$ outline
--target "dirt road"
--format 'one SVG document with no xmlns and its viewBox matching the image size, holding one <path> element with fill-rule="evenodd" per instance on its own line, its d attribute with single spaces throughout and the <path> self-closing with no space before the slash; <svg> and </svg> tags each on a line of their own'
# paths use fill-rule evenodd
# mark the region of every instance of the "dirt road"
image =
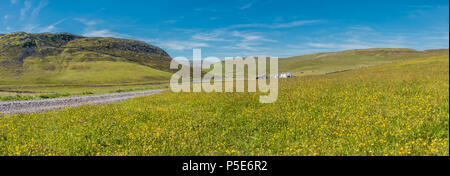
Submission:
<svg viewBox="0 0 450 176">
<path fill-rule="evenodd" d="M 0 116 L 8 114 L 33 113 L 65 108 L 70 107 L 92 104 L 98 105 L 122 101 L 137 97 L 160 93 L 166 90 L 149 90 L 151 91 L 130 92 L 99 95 L 83 96 L 49 99 L 34 100 L 20 101 L 0 101 Z"/>
</svg>

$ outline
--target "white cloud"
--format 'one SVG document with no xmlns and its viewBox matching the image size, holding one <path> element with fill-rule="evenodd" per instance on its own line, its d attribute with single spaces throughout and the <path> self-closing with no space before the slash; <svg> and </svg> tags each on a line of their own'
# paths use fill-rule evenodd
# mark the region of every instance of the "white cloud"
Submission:
<svg viewBox="0 0 450 176">
<path fill-rule="evenodd" d="M 81 23 L 82 23 L 87 26 L 93 26 L 98 24 L 99 22 L 95 20 L 89 20 L 82 18 L 75 18 L 73 19 Z"/>
<path fill-rule="evenodd" d="M 199 47 L 208 47 L 210 46 L 206 43 L 198 42 L 180 41 L 167 41 L 165 42 L 161 42 L 161 45 L 165 48 L 172 50 L 182 51 L 183 50 L 188 50 Z"/>
<path fill-rule="evenodd" d="M 32 7 L 32 3 L 28 0 L 27 0 L 24 2 L 24 6 L 20 11 L 20 21 L 23 21 L 25 18 L 28 12 L 31 8 Z"/>
<path fill-rule="evenodd" d="M 235 44 L 236 42 L 235 46 L 228 47 L 229 49 L 244 50 L 257 51 L 266 50 L 263 48 L 257 47 L 264 43 L 269 42 L 276 42 L 276 41 L 268 39 L 260 35 L 249 33 L 242 32 L 238 31 L 233 31 L 232 34 L 232 36 L 237 37 L 241 40 L 236 41 Z"/>
<path fill-rule="evenodd" d="M 104 30 L 92 30 L 88 31 L 81 35 L 91 37 L 104 37 L 121 38 L 130 38 L 130 36 L 129 35 L 113 32 L 107 29 L 102 29 Z"/>
<path fill-rule="evenodd" d="M 251 41 L 263 39 L 263 37 L 261 36 L 248 34 L 242 33 L 238 31 L 233 31 L 233 36 L 238 37 L 244 38 L 242 39 L 245 41 Z"/>
<path fill-rule="evenodd" d="M 5 15 L 4 18 L 4 20 L 7 20 L 11 17 L 9 15 Z"/>
<path fill-rule="evenodd" d="M 31 15 L 33 16 L 31 17 L 35 17 L 38 16 L 41 10 L 48 5 L 48 2 L 46 1 L 40 1 L 38 6 L 34 9 L 33 10 Z"/>
<path fill-rule="evenodd" d="M 215 47 L 226 49 L 246 51 L 259 51 L 267 49 L 259 47 L 268 42 L 276 42 L 275 40 L 267 39 L 261 34 L 257 33 L 238 30 L 230 30 L 230 28 L 221 28 L 212 31 L 208 33 L 207 32 L 199 33 L 195 33 L 192 37 L 193 40 L 211 42 L 220 42 L 220 45 Z M 189 47 L 185 47 L 183 43 L 178 42 L 176 43 L 170 43 L 170 47 L 177 50 L 192 49 Z M 204 45 L 209 45 L 205 43 L 200 43 Z"/>
<path fill-rule="evenodd" d="M 438 40 L 449 40 L 449 35 L 447 34 L 448 35 L 436 36 L 424 37 L 425 39 Z"/>
<path fill-rule="evenodd" d="M 369 27 L 361 26 L 349 26 L 347 31 L 340 32 L 336 32 L 332 34 L 306 39 L 307 41 L 303 43 L 291 44 L 286 45 L 286 50 L 283 54 L 287 54 L 291 56 L 295 55 L 316 53 L 321 52 L 330 52 L 355 49 L 380 48 L 412 48 L 416 49 L 433 48 L 437 48 L 435 47 L 442 43 L 438 43 L 430 45 L 430 42 L 422 40 L 424 34 L 410 33 L 412 34 L 404 33 L 380 33 Z M 436 35 L 438 38 L 449 38 L 444 34 L 442 35 Z M 436 41 L 442 41 L 441 39 Z M 444 42 L 448 44 L 448 41 Z"/>
<path fill-rule="evenodd" d="M 251 2 L 249 3 L 244 5 L 238 8 L 241 10 L 244 10 L 249 8 L 253 6 L 253 2 Z"/>
<path fill-rule="evenodd" d="M 335 44 L 325 43 L 307 43 L 306 45 L 311 47 L 318 48 L 335 48 L 336 46 Z"/>
<path fill-rule="evenodd" d="M 50 25 L 40 30 L 39 33 L 52 32 L 56 29 L 56 26 L 52 24 L 53 25 Z"/>
<path fill-rule="evenodd" d="M 308 43 L 305 45 L 311 47 L 314 49 L 331 49 L 331 50 L 335 49 L 342 50 L 357 49 L 361 49 L 372 48 L 376 46 L 370 44 L 352 43 L 343 43 L 339 44 L 335 43 Z"/>
<path fill-rule="evenodd" d="M 11 4 L 16 4 L 17 2 L 17 0 L 10 0 Z"/>
<path fill-rule="evenodd" d="M 303 26 L 309 24 L 313 24 L 321 22 L 322 21 L 316 20 L 302 20 L 298 21 L 294 21 L 289 23 L 278 23 L 271 26 L 268 28 L 275 28 L 273 29 L 280 28 L 289 28 Z"/>
<path fill-rule="evenodd" d="M 356 26 L 352 26 L 349 28 L 353 30 L 366 31 L 374 31 L 374 29 L 368 26 L 364 26 L 358 25 Z"/>
<path fill-rule="evenodd" d="M 224 34 L 224 31 L 213 31 L 215 32 L 207 33 L 201 33 L 195 34 L 191 37 L 196 40 L 209 41 L 229 41 L 227 40 L 219 37 L 219 36 Z"/>
<path fill-rule="evenodd" d="M 24 6 L 20 11 L 20 21 L 26 20 L 24 19 L 28 17 L 27 16 L 32 19 L 33 18 L 37 17 L 42 9 L 48 5 L 48 2 L 46 1 L 40 1 L 37 7 L 33 9 L 32 8 L 32 1 L 28 0 L 25 0 L 24 2 Z M 28 13 L 31 9 L 32 11 L 30 16 L 28 16 Z"/>
<path fill-rule="evenodd" d="M 115 37 L 114 33 L 106 29 L 102 29 L 104 30 L 96 30 L 88 31 L 84 33 L 83 32 L 83 36 L 90 37 Z"/>
<path fill-rule="evenodd" d="M 55 27 L 61 23 L 63 23 L 63 22 L 67 20 L 65 19 L 61 19 L 63 20 L 60 20 L 54 23 L 39 30 L 39 33 L 50 32 L 55 32 L 57 28 Z"/>
<path fill-rule="evenodd" d="M 164 21 L 164 23 L 171 24 L 173 24 L 177 22 L 177 20 L 166 20 L 168 21 Z"/>
<path fill-rule="evenodd" d="M 258 41 L 271 42 L 275 42 L 275 40 L 266 39 L 266 38 L 260 35 L 248 33 L 246 33 L 238 31 L 233 31 L 232 34 L 234 37 L 238 37 L 242 38 L 243 41 Z"/>
<path fill-rule="evenodd" d="M 21 29 L 25 32 L 26 32 L 30 33 L 34 31 L 38 28 L 39 28 L 39 25 L 33 24 L 27 24 Z"/>
<path fill-rule="evenodd" d="M 111 37 L 114 35 L 108 30 L 92 30 L 94 31 L 89 31 L 84 33 L 83 35 L 89 37 Z"/>
<path fill-rule="evenodd" d="M 256 43 L 246 42 L 240 42 L 242 43 L 238 43 L 234 49 L 241 49 L 253 51 L 256 51 L 257 49 L 257 48 L 253 46 L 257 44 Z"/>
<path fill-rule="evenodd" d="M 265 24 L 242 24 L 234 25 L 227 28 L 229 29 L 248 28 L 267 28 L 271 29 L 288 28 L 297 27 L 306 25 L 310 24 L 314 24 L 322 22 L 321 20 L 298 20 L 300 21 L 295 21 L 287 23 L 283 23 Z"/>
</svg>

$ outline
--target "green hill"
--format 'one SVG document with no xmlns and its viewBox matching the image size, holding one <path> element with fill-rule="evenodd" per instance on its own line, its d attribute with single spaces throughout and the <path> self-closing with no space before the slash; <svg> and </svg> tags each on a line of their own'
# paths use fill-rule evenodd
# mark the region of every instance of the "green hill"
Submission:
<svg viewBox="0 0 450 176">
<path fill-rule="evenodd" d="M 170 66 L 171 58 L 166 52 L 159 48 L 143 42 L 130 40 L 111 38 L 91 38 L 65 33 L 52 33 L 32 34 L 20 32 L 4 35 L 0 35 L 0 85 L 58 84 L 65 85 L 82 85 L 115 84 L 151 82 L 166 82 L 171 76 Z"/>
<path fill-rule="evenodd" d="M 332 73 L 346 71 L 361 68 L 372 66 L 392 63 L 414 59 L 423 58 L 432 56 L 449 55 L 449 49 L 438 49 L 421 51 L 417 51 L 412 49 L 394 48 L 375 48 L 371 49 L 367 49 L 349 50 L 337 52 L 322 53 L 286 58 L 279 58 L 279 72 L 290 72 L 296 76 L 319 75 L 323 75 L 328 73 Z M 226 74 L 223 60 L 220 64 L 222 64 L 222 74 Z M 235 76 L 241 78 L 248 75 L 237 75 Z M 269 73 L 269 65 L 267 65 L 267 73 Z M 209 69 L 205 69 L 206 73 L 210 71 Z M 212 74 L 217 74 L 219 73 L 212 72 Z"/>
<path fill-rule="evenodd" d="M 368 49 L 350 50 L 338 52 L 325 53 L 321 53 L 295 57 L 280 59 L 279 64 L 279 72 L 291 72 L 295 75 L 299 76 L 306 75 L 317 75 L 348 70 L 365 67 L 390 63 L 407 60 L 427 57 L 432 56 L 444 55 L 449 53 L 449 49 L 444 49 L 417 51 L 412 49 L 382 48 L 377 48 L 373 49 Z"/>
</svg>

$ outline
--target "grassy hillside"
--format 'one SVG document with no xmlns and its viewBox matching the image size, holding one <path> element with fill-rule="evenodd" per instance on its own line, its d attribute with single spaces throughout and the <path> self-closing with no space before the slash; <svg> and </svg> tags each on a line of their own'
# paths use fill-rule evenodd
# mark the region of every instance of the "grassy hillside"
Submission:
<svg viewBox="0 0 450 176">
<path fill-rule="evenodd" d="M 56 60 L 50 61 L 43 61 L 43 59 L 25 60 L 23 71 L 18 75 L 6 71 L 1 75 L 3 76 L 2 83 L 7 85 L 36 84 L 53 84 L 76 85 L 116 84 L 142 82 L 165 82 L 169 79 L 171 75 L 170 73 L 158 70 L 141 65 L 129 62 L 102 61 L 82 62 L 70 62 L 58 64 Z"/>
<path fill-rule="evenodd" d="M 321 75 L 331 73 L 344 71 L 378 65 L 392 63 L 414 59 L 447 54 L 449 53 L 449 49 L 441 49 L 421 51 L 417 51 L 412 49 L 390 48 L 376 48 L 372 49 L 349 50 L 329 53 L 322 53 L 286 58 L 279 58 L 279 72 L 290 72 L 296 76 Z M 225 74 L 224 62 L 221 62 L 222 66 L 222 74 Z M 242 78 L 248 74 L 236 75 L 237 78 Z M 269 73 L 269 63 L 267 66 L 267 73 Z M 210 69 L 205 69 L 205 72 L 210 72 Z M 211 74 L 219 74 L 217 73 L 211 72 Z"/>
<path fill-rule="evenodd" d="M 7 155 L 438 155 L 449 156 L 449 56 L 445 55 L 418 59 L 327 75 L 302 77 L 280 80 L 280 93 L 278 101 L 274 104 L 259 104 L 259 93 L 166 93 L 103 106 L 87 106 L 37 114 L 8 116 L 0 118 L 0 155 Z"/>
<path fill-rule="evenodd" d="M 282 59 L 280 59 L 279 66 L 279 72 L 291 72 L 295 75 L 299 76 L 308 75 L 317 75 L 340 71 L 365 67 L 384 64 L 413 59 L 446 54 L 450 53 L 448 49 L 434 50 L 418 51 L 410 49 L 382 48 L 375 49 L 371 49 L 349 50 L 340 52 L 324 53 L 315 54 Z"/>
<path fill-rule="evenodd" d="M 64 33 L 51 34 L 49 33 L 40 34 L 15 33 L 1 36 L 0 37 L 0 85 L 10 85 L 14 86 L 21 85 L 46 84 L 79 85 L 118 84 L 149 82 L 166 82 L 170 78 L 171 72 L 169 68 L 171 59 L 169 55 L 159 48 L 143 42 L 122 39 L 108 38 L 90 38 Z"/>
</svg>

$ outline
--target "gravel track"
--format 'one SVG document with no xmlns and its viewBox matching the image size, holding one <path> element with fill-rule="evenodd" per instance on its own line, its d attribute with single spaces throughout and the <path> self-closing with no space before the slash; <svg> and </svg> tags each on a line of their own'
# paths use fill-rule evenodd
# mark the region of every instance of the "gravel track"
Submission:
<svg viewBox="0 0 450 176">
<path fill-rule="evenodd" d="M 0 101 L 0 116 L 7 114 L 12 114 L 31 113 L 42 112 L 52 110 L 62 109 L 68 107 L 72 107 L 86 105 L 98 105 L 122 101 L 137 97 L 145 96 L 160 93 L 166 90 L 149 90 L 151 91 L 130 92 L 99 95 L 83 96 L 49 99 L 37 100 L 15 101 L 6 101 L 4 102 Z"/>
</svg>

